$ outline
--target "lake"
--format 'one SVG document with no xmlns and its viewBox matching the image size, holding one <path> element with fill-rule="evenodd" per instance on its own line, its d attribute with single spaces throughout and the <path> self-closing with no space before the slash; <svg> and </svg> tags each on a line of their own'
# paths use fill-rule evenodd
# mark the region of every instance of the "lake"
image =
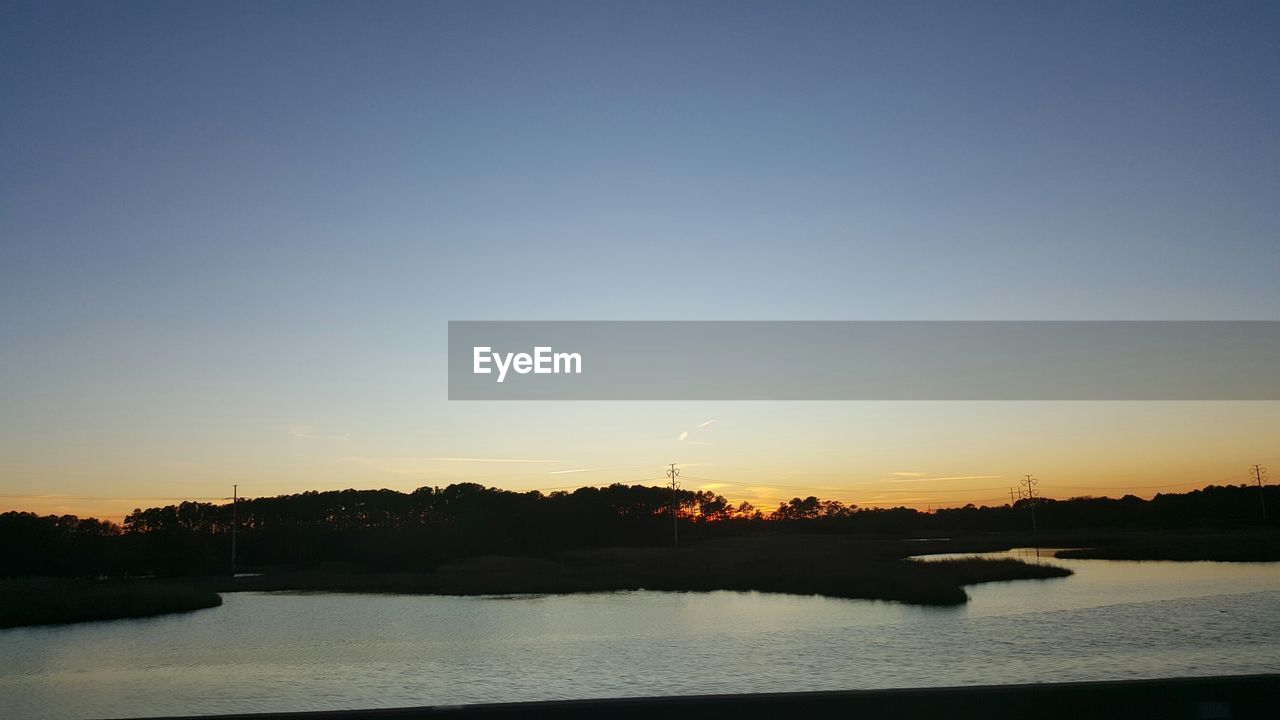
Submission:
<svg viewBox="0 0 1280 720">
<path fill-rule="evenodd" d="M 874 601 L 737 592 L 677 593 L 645 591 L 563 596 L 467 597 L 259 593 L 225 593 L 222 607 L 177 616 L 0 631 L 0 702 L 6 718 L 90 718 L 403 706 L 571 698 L 991 684 L 1280 672 L 1280 563 L 1186 563 L 1053 560 L 1076 571 L 1070 578 L 992 583 L 968 588 L 972 601 L 963 607 L 929 608 Z M 987 556 L 1035 557 L 1026 550 Z"/>
</svg>

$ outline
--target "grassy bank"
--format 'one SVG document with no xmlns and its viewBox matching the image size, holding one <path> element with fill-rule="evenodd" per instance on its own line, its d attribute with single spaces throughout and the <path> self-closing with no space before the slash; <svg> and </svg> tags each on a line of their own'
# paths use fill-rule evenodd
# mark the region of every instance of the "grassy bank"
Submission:
<svg viewBox="0 0 1280 720">
<path fill-rule="evenodd" d="M 1059 552 L 1058 557 L 1080 559 L 1198 561 L 1246 562 L 1280 561 L 1280 532 L 1266 529 L 1225 533 L 1149 534 L 1119 538 L 1110 543 Z"/>
<path fill-rule="evenodd" d="M 154 616 L 218 606 L 223 602 L 214 590 L 192 584 L 151 580 L 107 580 L 37 578 L 0 581 L 0 628 Z"/>
<path fill-rule="evenodd" d="M 963 585 L 994 581 L 1061 577 L 1071 574 L 1065 568 L 1007 560 L 962 560 L 922 563 L 892 557 L 895 552 L 878 543 L 865 543 L 838 536 L 790 536 L 720 539 L 675 552 L 660 548 L 610 549 L 562 553 L 549 557 L 486 556 L 448 564 L 429 574 L 291 573 L 229 579 L 219 586 L 222 590 L 293 590 L 451 594 L 456 595 L 519 594 L 551 594 L 645 589 L 676 591 L 732 590 L 824 595 L 835 597 L 889 600 L 928 605 L 956 605 L 968 601 Z"/>
<path fill-rule="evenodd" d="M 1052 530 L 1039 533 L 991 533 L 957 534 L 950 537 L 916 541 L 886 539 L 867 541 L 869 545 L 879 546 L 882 556 L 893 557 L 937 553 L 988 553 L 1018 547 L 1073 548 L 1057 552 L 1057 557 L 1077 559 L 1101 559 L 1238 562 L 1280 561 L 1280 529 L 1254 527 L 1228 530 L 1199 530 L 1178 532 L 1145 530 Z"/>
</svg>

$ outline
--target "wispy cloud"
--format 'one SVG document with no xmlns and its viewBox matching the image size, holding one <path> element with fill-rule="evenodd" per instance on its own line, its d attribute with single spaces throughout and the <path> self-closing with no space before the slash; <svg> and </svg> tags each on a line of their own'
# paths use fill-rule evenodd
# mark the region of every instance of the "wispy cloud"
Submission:
<svg viewBox="0 0 1280 720">
<path fill-rule="evenodd" d="M 431 457 L 427 458 L 417 457 L 371 457 L 354 455 L 341 458 L 343 462 L 358 464 L 391 474 L 420 477 L 438 475 L 443 472 L 444 464 L 455 463 L 544 464 L 562 462 L 558 460 L 507 458 Z"/>
<path fill-rule="evenodd" d="M 901 471 L 890 473 L 895 476 L 908 477 L 917 477 L 927 475 L 927 473 L 921 472 Z"/>
<path fill-rule="evenodd" d="M 410 457 L 390 458 L 380 458 L 360 456 L 346 456 L 341 458 L 342 462 L 360 465 L 394 475 L 423 476 L 431 473 L 434 464 L 427 459 Z"/>
<path fill-rule="evenodd" d="M 951 481 L 958 480 L 995 479 L 1005 477 L 1001 475 L 967 475 L 965 476 L 925 477 L 917 477 L 893 479 L 884 480 L 883 482 L 894 483 L 923 482 Z"/>
<path fill-rule="evenodd" d="M 342 441 L 350 440 L 352 434 L 348 433 L 341 433 L 321 432 L 316 430 L 310 426 L 302 425 L 289 426 L 286 430 L 289 436 L 295 439 L 304 440 L 309 440 L 316 439 Z"/>
<path fill-rule="evenodd" d="M 562 462 L 561 460 L 510 458 L 484 458 L 462 457 L 435 457 L 429 459 L 434 462 L 460 462 L 483 463 L 520 463 L 543 464 L 552 464 Z"/>
<path fill-rule="evenodd" d="M 708 445 L 709 443 L 690 439 L 691 431 L 685 430 L 680 433 L 677 437 L 677 441 L 693 445 Z M 709 419 L 700 423 L 694 427 L 693 432 L 705 429 L 711 426 L 717 420 L 713 419 Z"/>
<path fill-rule="evenodd" d="M 630 466 L 616 466 L 566 469 L 548 471 L 547 474 L 552 475 L 569 474 L 591 472 L 612 472 L 628 470 L 650 470 L 653 466 L 645 465 L 632 465 Z"/>
</svg>

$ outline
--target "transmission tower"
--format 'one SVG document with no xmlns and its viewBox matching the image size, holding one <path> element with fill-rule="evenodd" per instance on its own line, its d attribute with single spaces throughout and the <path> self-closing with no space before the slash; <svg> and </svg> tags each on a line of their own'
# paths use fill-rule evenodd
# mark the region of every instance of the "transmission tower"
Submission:
<svg viewBox="0 0 1280 720">
<path fill-rule="evenodd" d="M 1028 473 L 1020 483 L 1022 487 L 1020 491 L 1020 496 L 1027 499 L 1031 514 L 1033 533 L 1038 531 L 1035 511 L 1037 502 L 1038 492 L 1035 488 L 1038 484 L 1038 480 Z"/>
<path fill-rule="evenodd" d="M 237 548 L 237 536 L 238 520 L 237 516 L 238 504 L 238 484 L 233 484 L 233 496 L 229 498 L 232 502 L 231 541 L 230 556 L 231 573 L 234 578 L 236 572 Z"/>
<path fill-rule="evenodd" d="M 1259 495 L 1262 517 L 1264 524 L 1267 520 L 1267 511 L 1265 502 L 1264 480 L 1267 469 L 1256 463 L 1252 469 L 1259 491 Z"/>
<path fill-rule="evenodd" d="M 678 479 L 680 471 L 673 462 L 666 474 L 670 481 L 670 485 L 672 493 L 672 502 L 671 506 L 673 537 L 673 548 L 677 550 L 679 546 L 678 529 L 678 515 L 679 501 L 678 497 L 679 485 Z"/>
</svg>

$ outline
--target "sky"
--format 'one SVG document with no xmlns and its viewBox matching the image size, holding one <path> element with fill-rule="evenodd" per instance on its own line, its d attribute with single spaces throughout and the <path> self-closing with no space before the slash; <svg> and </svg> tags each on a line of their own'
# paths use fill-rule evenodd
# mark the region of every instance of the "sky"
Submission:
<svg viewBox="0 0 1280 720">
<path fill-rule="evenodd" d="M 445 368 L 448 320 L 1280 319 L 1280 9 L 1274 3 L 950 2 L 444 2 L 1 2 L 0 13 L 0 508 L 111 517 L 180 499 L 273 495 L 310 489 L 411 488 L 466 480 L 520 490 L 661 481 L 665 463 L 681 463 L 685 484 L 768 507 L 794 495 L 816 494 L 866 506 L 998 503 L 1026 472 L 1048 497 L 1186 490 L 1211 482 L 1243 482 L 1254 462 L 1280 469 L 1280 403 L 448 402 Z"/>
</svg>

